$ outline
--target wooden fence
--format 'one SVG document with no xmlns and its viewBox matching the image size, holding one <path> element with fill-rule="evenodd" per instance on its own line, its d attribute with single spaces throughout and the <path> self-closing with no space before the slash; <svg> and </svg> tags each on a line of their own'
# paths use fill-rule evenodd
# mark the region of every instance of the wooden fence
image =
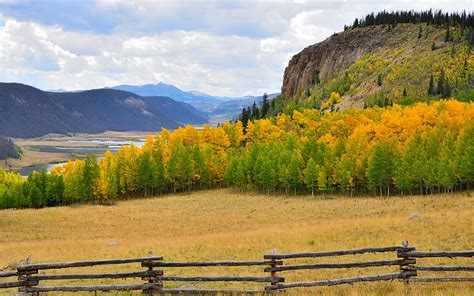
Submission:
<svg viewBox="0 0 474 296">
<path fill-rule="evenodd" d="M 125 291 L 138 290 L 148 294 L 211 294 L 222 293 L 226 294 L 247 293 L 272 293 L 289 289 L 320 286 L 329 286 L 362 282 L 369 282 L 398 280 L 406 283 L 415 282 L 474 282 L 474 277 L 461 276 L 437 277 L 418 276 L 418 272 L 427 273 L 447 272 L 452 273 L 460 272 L 464 274 L 474 271 L 474 266 L 470 265 L 463 266 L 429 265 L 420 265 L 418 261 L 429 261 L 433 258 L 441 258 L 474 257 L 474 250 L 454 251 L 419 251 L 405 243 L 401 246 L 397 246 L 311 253 L 271 254 L 264 255 L 262 261 L 216 261 L 194 262 L 164 262 L 162 256 L 151 256 L 140 258 L 33 264 L 19 264 L 15 270 L 0 272 L 0 278 L 6 278 L 10 282 L 0 282 L 0 289 L 7 289 L 18 288 L 18 292 L 32 295 L 44 292 L 61 291 L 65 292 L 102 291 Z M 373 274 L 369 275 L 318 280 L 285 282 L 285 275 L 290 272 L 297 272 L 302 270 L 347 269 L 390 267 L 398 267 L 396 272 Z M 186 276 L 182 270 L 189 267 L 193 268 L 238 267 L 249 268 L 262 266 L 263 272 L 246 276 Z M 54 272 L 63 269 L 89 267 L 101 265 L 131 264 L 139 263 L 137 270 L 114 273 L 76 273 L 58 274 Z M 241 282 L 244 289 L 167 288 L 166 282 L 223 282 Z M 137 279 L 135 283 L 99 285 L 40 285 L 46 281 L 71 280 L 93 280 L 95 279 Z M 383 260 L 340 262 L 335 263 L 307 262 L 309 260 L 322 260 L 326 258 L 338 258 L 342 256 L 369 254 L 392 253 L 395 258 Z M 249 282 L 261 284 L 261 288 L 252 290 L 245 288 Z M 166 273 L 171 270 L 176 271 L 181 275 L 175 276 Z M 305 260 L 305 264 L 297 263 L 287 263 L 301 260 Z"/>
</svg>

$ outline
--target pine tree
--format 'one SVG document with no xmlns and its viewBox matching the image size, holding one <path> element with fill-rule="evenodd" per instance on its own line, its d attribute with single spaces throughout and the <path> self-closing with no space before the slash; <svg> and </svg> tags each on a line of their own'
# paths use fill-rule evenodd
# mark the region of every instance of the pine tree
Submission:
<svg viewBox="0 0 474 296">
<path fill-rule="evenodd" d="M 451 39 L 450 26 L 447 26 L 445 38 L 445 42 L 447 42 L 451 41 Z"/>
<path fill-rule="evenodd" d="M 434 87 L 434 78 L 433 74 L 431 74 L 429 84 L 428 91 L 428 95 L 434 95 L 432 96 L 436 95 Z"/>
<path fill-rule="evenodd" d="M 252 105 L 251 113 L 250 118 L 256 120 L 254 119 L 258 119 L 260 118 L 259 114 L 260 115 L 259 109 L 255 100 Z"/>
<path fill-rule="evenodd" d="M 437 87 L 436 94 L 442 96 L 443 96 L 443 92 L 445 91 L 444 79 L 445 81 L 444 73 L 444 69 L 442 69 L 440 73 L 440 78 L 439 76 Z"/>
<path fill-rule="evenodd" d="M 260 118 L 266 118 L 270 109 L 270 104 L 269 102 L 267 93 L 264 93 L 263 96 L 262 103 L 261 114 Z"/>
<path fill-rule="evenodd" d="M 403 92 L 402 96 L 403 94 L 403 97 L 407 97 L 407 91 L 406 87 L 404 87 Z"/>
<path fill-rule="evenodd" d="M 451 95 L 451 88 L 449 82 L 449 81 L 450 80 L 446 79 L 444 84 L 443 95 L 442 93 L 443 98 L 449 98 Z"/>
<path fill-rule="evenodd" d="M 378 73 L 377 80 L 377 84 L 378 86 L 382 86 L 383 82 L 382 80 L 382 76 L 379 74 Z"/>
</svg>

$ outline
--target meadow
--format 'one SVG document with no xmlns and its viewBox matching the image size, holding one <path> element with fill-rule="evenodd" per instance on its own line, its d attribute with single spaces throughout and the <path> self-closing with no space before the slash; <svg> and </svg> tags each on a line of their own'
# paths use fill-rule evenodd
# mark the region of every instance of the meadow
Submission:
<svg viewBox="0 0 474 296">
<path fill-rule="evenodd" d="M 407 240 L 419 250 L 456 250 L 473 248 L 474 228 L 473 191 L 448 195 L 413 196 L 382 198 L 377 197 L 309 196 L 269 196 L 257 193 L 239 193 L 231 189 L 218 189 L 159 197 L 121 201 L 112 206 L 84 205 L 38 209 L 0 210 L 0 267 L 15 263 L 31 254 L 33 262 L 45 262 L 146 256 L 150 249 L 156 255 L 164 255 L 167 261 L 242 260 L 261 260 L 263 255 L 271 252 L 274 247 L 278 253 L 332 250 L 397 245 Z M 408 292 L 403 283 L 394 281 L 297 290 L 291 290 L 288 294 L 380 295 L 473 295 L 474 285 L 459 283 L 428 284 L 412 283 Z M 391 271 L 374 269 L 308 271 L 283 274 L 289 280 L 311 280 L 344 276 L 382 273 Z M 472 264 L 472 259 L 441 261 L 447 264 Z M 231 272 L 229 268 L 213 269 L 204 274 L 213 275 Z M 234 275 L 250 275 L 247 269 L 233 268 Z M 196 268 L 188 268 L 187 275 L 200 274 Z M 358 258 L 381 258 L 381 255 L 364 255 Z M 254 275 L 263 275 L 262 268 L 255 268 Z M 203 287 L 205 284 L 186 284 L 186 287 Z M 352 257 L 345 257 L 345 261 L 358 261 Z M 396 259 L 394 254 L 386 254 L 389 258 Z M 123 267 L 112 267 L 119 271 L 124 271 Z"/>
</svg>

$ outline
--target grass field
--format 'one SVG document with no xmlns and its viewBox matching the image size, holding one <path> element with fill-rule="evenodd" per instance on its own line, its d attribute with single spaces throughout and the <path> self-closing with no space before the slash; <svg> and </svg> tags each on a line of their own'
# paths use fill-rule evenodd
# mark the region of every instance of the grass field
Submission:
<svg viewBox="0 0 474 296">
<path fill-rule="evenodd" d="M 146 199 L 122 201 L 112 206 L 89 205 L 57 208 L 0 211 L 0 265 L 6 265 L 31 255 L 34 262 L 43 262 L 145 256 L 150 249 L 157 255 L 164 255 L 166 260 L 235 260 L 260 259 L 274 247 L 279 253 L 290 252 L 318 251 L 380 246 L 399 245 L 405 239 L 420 250 L 454 249 L 474 249 L 474 212 L 472 192 L 451 195 L 383 198 L 365 197 L 348 198 L 339 196 L 315 197 L 306 196 L 290 197 L 271 197 L 256 193 L 241 194 L 228 189 L 223 189 Z M 351 286 L 326 287 L 309 290 L 295 290 L 292 294 L 379 295 L 398 295 L 406 293 L 404 284 L 397 282 L 362 283 Z M 438 284 L 415 284 L 410 284 L 410 295 L 473 295 L 474 285 L 454 283 Z M 396 267 L 392 269 L 325 270 L 321 272 L 309 271 L 283 274 L 287 279 L 309 280 L 352 275 L 372 274 L 396 271 Z M 441 261 L 447 264 L 473 264 L 472 259 Z M 215 275 L 227 271 L 222 268 L 199 274 Z M 236 268 L 233 275 L 245 275 L 245 269 Z M 186 269 L 189 275 L 198 273 L 198 269 Z M 361 259 L 382 257 L 378 255 L 364 255 Z M 358 261 L 353 256 L 337 260 Z M 387 254 L 383 258 L 395 259 L 394 254 Z M 254 273 L 262 276 L 261 268 L 257 268 Z M 185 287 L 202 287 L 202 284 L 188 285 Z"/>
</svg>

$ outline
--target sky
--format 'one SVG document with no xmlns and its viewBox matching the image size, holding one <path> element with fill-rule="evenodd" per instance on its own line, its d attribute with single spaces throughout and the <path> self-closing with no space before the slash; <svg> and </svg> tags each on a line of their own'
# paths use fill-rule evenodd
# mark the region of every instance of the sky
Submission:
<svg viewBox="0 0 474 296">
<path fill-rule="evenodd" d="M 162 82 L 174 85 L 185 90 L 198 90 L 212 95 L 227 96 L 259 95 L 265 92 L 280 92 L 284 70 L 292 56 L 308 46 L 321 41 L 343 29 L 344 24 L 351 24 L 356 17 L 383 10 L 407 10 L 442 9 L 446 11 L 474 10 L 474 0 L 462 1 L 306 1 L 302 0 L 282 1 L 161 1 L 71 0 L 67 1 L 19 0 L 0 0 L 0 81 L 25 83 L 46 90 L 79 90 L 126 84 L 138 85 Z"/>
</svg>

